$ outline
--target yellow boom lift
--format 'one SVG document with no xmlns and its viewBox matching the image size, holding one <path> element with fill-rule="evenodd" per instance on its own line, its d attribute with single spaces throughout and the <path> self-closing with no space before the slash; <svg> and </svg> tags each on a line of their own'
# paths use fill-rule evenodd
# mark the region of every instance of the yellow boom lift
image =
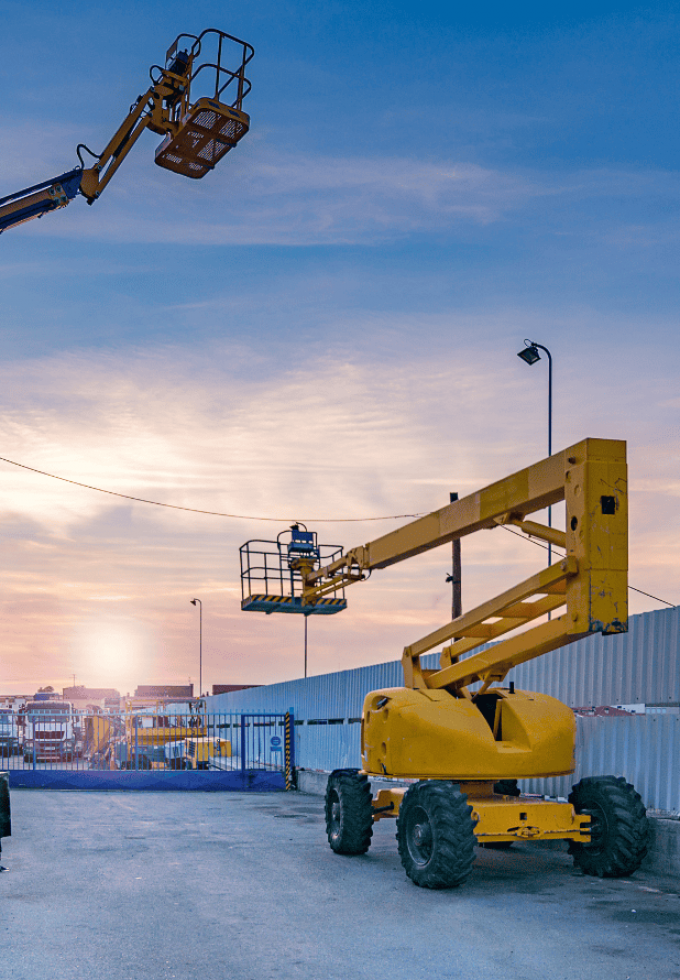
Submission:
<svg viewBox="0 0 680 980">
<path fill-rule="evenodd" d="M 337 770 L 329 778 L 325 804 L 328 840 L 334 853 L 361 854 L 369 849 L 374 821 L 396 816 L 398 851 L 407 875 L 419 886 L 438 888 L 459 886 L 471 873 L 475 844 L 504 848 L 519 840 L 567 840 L 576 866 L 589 875 L 616 877 L 634 873 L 646 854 L 648 829 L 645 806 L 632 786 L 619 776 L 585 777 L 573 788 L 568 802 L 519 795 L 517 780 L 570 774 L 574 771 L 575 719 L 572 710 L 549 695 L 518 690 L 504 682 L 511 668 L 596 632 L 608 635 L 627 631 L 627 475 L 625 442 L 590 438 L 322 565 L 319 547 L 285 556 L 288 571 L 280 583 L 298 587 L 294 610 L 307 614 L 323 611 L 328 596 L 386 567 L 480 530 L 508 524 L 566 551 L 562 559 L 405 648 L 403 655 L 404 687 L 369 692 L 364 702 L 361 740 L 362 770 Z M 263 561 L 251 560 L 250 542 L 242 548 L 243 608 L 275 611 L 291 602 L 252 589 L 262 575 Z M 530 520 L 528 516 L 564 500 L 566 515 L 564 532 Z M 372 798 L 369 777 L 415 781 L 410 786 L 381 789 Z M 442 647 L 437 669 L 424 669 L 419 658 L 435 647 Z M 534 624 L 560 609 L 562 614 Z M 509 637 L 519 627 L 530 627 Z"/>
<path fill-rule="evenodd" d="M 249 132 L 250 118 L 242 109 L 242 101 L 252 88 L 244 70 L 255 52 L 249 44 L 219 30 L 208 29 L 199 35 L 180 34 L 166 53 L 165 67 L 152 66 L 150 70 L 151 87 L 132 104 L 125 119 L 101 154 L 94 153 L 81 143 L 76 150 L 81 165 L 57 177 L 24 189 L 0 199 L 0 232 L 67 205 L 79 192 L 91 206 L 97 200 L 142 133 L 146 128 L 165 138 L 156 150 L 155 161 L 159 166 L 196 179 L 204 176 Z M 84 167 L 83 150 L 96 160 L 92 166 Z M 226 67 L 227 58 L 233 67 Z"/>
</svg>

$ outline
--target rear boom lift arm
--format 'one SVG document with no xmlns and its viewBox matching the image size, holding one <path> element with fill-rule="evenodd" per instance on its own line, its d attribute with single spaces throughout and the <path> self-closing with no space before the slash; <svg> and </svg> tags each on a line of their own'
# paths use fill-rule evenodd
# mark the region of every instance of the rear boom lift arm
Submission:
<svg viewBox="0 0 680 980">
<path fill-rule="evenodd" d="M 167 51 L 165 67 L 153 66 L 150 70 L 151 84 L 145 94 L 139 96 L 102 153 L 97 155 L 80 143 L 76 150 L 81 166 L 55 178 L 0 199 L 0 232 L 67 205 L 80 192 L 91 206 L 100 196 L 141 135 L 147 128 L 165 138 L 156 151 L 155 161 L 159 166 L 196 179 L 203 177 L 232 149 L 249 130 L 250 120 L 241 105 L 251 86 L 244 71 L 254 52 L 251 45 L 216 29 L 208 29 L 197 36 L 180 34 Z M 238 51 L 240 60 L 234 70 L 223 65 L 223 53 L 227 46 Z M 207 36 L 218 45 L 215 61 L 203 60 L 202 51 Z M 192 85 L 196 86 L 198 78 L 209 94 L 192 101 Z M 82 151 L 89 153 L 97 161 L 91 167 L 85 167 Z M 188 43 L 184 50 L 180 50 L 180 43 L 184 38 Z"/>
</svg>

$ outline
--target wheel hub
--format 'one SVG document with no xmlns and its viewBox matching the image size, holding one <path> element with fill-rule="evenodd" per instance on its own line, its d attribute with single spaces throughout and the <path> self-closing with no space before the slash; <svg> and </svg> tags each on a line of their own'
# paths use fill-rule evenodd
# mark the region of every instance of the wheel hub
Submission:
<svg viewBox="0 0 680 980">
<path fill-rule="evenodd" d="M 422 808 L 418 808 L 411 821 L 407 836 L 407 844 L 413 860 L 420 865 L 426 865 L 431 858 L 433 847 L 433 835 L 432 826 L 427 813 Z"/>
<path fill-rule="evenodd" d="M 591 839 L 590 845 L 586 845 L 593 849 L 601 849 L 606 839 L 609 828 L 609 823 L 607 815 L 603 809 L 597 806 L 592 806 L 584 809 L 583 813 L 590 815 L 591 819 L 590 829 Z"/>
<path fill-rule="evenodd" d="M 429 846 L 432 838 L 431 829 L 429 824 L 418 824 L 414 827 L 413 834 L 414 843 L 417 848 L 421 849 Z"/>
</svg>

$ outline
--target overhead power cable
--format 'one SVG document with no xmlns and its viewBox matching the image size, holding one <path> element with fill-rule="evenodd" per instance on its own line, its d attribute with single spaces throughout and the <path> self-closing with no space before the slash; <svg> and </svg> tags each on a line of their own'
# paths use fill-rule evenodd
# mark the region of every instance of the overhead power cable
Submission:
<svg viewBox="0 0 680 980">
<path fill-rule="evenodd" d="M 212 516 L 216 516 L 238 520 L 263 521 L 281 523 L 291 523 L 299 519 L 288 517 L 269 517 L 246 515 L 223 512 L 216 512 L 155 501 L 97 487 L 40 470 L 0 456 L 0 460 L 25 470 L 83 488 L 129 500 L 165 508 Z M 424 516 L 426 512 L 421 513 L 359 518 L 306 518 L 308 523 L 357 523 L 414 518 Z"/>
<path fill-rule="evenodd" d="M 232 519 L 282 523 L 293 522 L 292 518 L 253 516 L 211 511 L 154 501 L 96 487 L 43 471 L 0 456 L 1 461 L 28 471 L 83 488 L 133 501 L 160 507 L 211 516 L 217 516 Z M 307 518 L 308 523 L 361 523 L 387 520 L 410 519 L 426 516 L 427 512 L 361 518 Z M 499 526 L 530 543 L 547 550 L 547 546 L 505 525 Z M 673 608 L 675 604 L 629 585 L 629 589 Z"/>
<path fill-rule="evenodd" d="M 505 530 L 547 551 L 549 550 L 547 546 L 522 533 L 511 528 L 506 525 L 499 525 Z M 653 599 L 672 608 L 676 605 L 675 604 L 629 585 L 628 589 Z M 558 554 L 562 557 L 566 557 L 566 554 L 557 551 L 553 545 L 552 552 Z"/>
</svg>

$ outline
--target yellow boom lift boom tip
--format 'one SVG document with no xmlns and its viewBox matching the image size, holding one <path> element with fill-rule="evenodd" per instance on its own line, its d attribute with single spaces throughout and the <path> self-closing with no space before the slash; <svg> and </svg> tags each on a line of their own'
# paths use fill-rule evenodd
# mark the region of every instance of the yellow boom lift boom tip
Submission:
<svg viewBox="0 0 680 980">
<path fill-rule="evenodd" d="M 145 94 L 138 97 L 120 126 L 101 154 L 94 153 L 82 143 L 76 149 L 81 166 L 58 177 L 0 198 L 0 232 L 67 205 L 79 193 L 91 204 L 97 200 L 144 130 L 149 129 L 165 138 L 156 151 L 155 162 L 161 167 L 195 179 L 204 177 L 249 131 L 250 119 L 241 106 L 251 87 L 244 70 L 255 51 L 248 43 L 211 27 L 199 35 L 180 34 L 166 52 L 165 67 L 153 66 L 150 71 L 151 84 Z M 84 167 L 83 150 L 96 160 L 92 166 Z"/>
</svg>

